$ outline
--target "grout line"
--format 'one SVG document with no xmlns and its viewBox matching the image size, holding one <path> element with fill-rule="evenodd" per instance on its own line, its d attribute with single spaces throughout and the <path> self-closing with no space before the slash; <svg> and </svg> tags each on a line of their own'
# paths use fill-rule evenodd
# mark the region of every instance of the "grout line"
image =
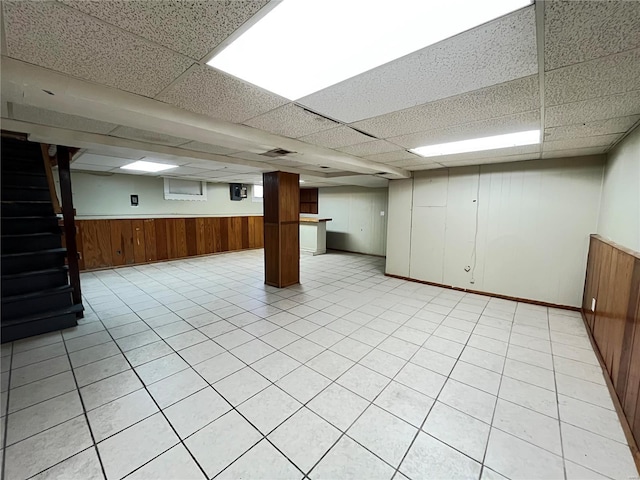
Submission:
<svg viewBox="0 0 640 480">
<path fill-rule="evenodd" d="M 11 353 L 9 361 L 10 363 L 10 367 L 8 371 L 8 379 L 7 392 L 5 417 L 0 420 L 4 422 L 4 437 L 2 440 L 2 466 L 0 478 L 1 480 L 5 480 L 6 460 L 7 441 L 8 429 L 9 407 L 11 388 L 11 380 L 13 356 L 13 342 L 11 345 Z"/>
</svg>

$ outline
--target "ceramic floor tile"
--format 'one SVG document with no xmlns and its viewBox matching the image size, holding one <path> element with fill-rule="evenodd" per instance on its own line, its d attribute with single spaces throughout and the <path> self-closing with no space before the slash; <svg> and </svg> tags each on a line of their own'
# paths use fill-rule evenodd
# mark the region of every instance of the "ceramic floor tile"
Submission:
<svg viewBox="0 0 640 480">
<path fill-rule="evenodd" d="M 416 427 L 420 427 L 422 424 L 434 402 L 433 399 L 414 390 L 396 382 L 392 381 L 381 393 L 374 401 L 375 404 L 411 424 Z"/>
<path fill-rule="evenodd" d="M 302 406 L 303 405 L 278 387 L 272 385 L 251 398 L 242 404 L 237 409 L 243 415 L 264 434 L 266 435 Z"/>
<path fill-rule="evenodd" d="M 59 395 L 76 390 L 76 385 L 72 372 L 64 372 L 17 388 L 11 389 L 11 393 L 8 408 L 9 413 L 25 408 L 50 399 Z"/>
<path fill-rule="evenodd" d="M 173 353 L 173 349 L 163 341 L 157 341 L 125 352 L 125 356 L 134 368 L 141 365 Z"/>
<path fill-rule="evenodd" d="M 211 384 L 212 384 L 246 366 L 244 363 L 229 353 L 225 352 L 201 363 L 194 366 L 194 369 Z"/>
<path fill-rule="evenodd" d="M 6 444 L 11 445 L 50 428 L 63 423 L 83 413 L 82 406 L 78 392 L 74 391 L 64 394 L 8 415 L 6 435 Z"/>
<path fill-rule="evenodd" d="M 331 351 L 326 350 L 306 363 L 307 366 L 315 370 L 325 376 L 333 380 L 337 378 L 354 365 L 354 362 Z"/>
<path fill-rule="evenodd" d="M 460 356 L 460 360 L 466 363 L 474 365 L 497 373 L 502 374 L 505 362 L 505 357 L 469 346 L 465 347 L 465 348 Z"/>
<path fill-rule="evenodd" d="M 560 456 L 562 455 L 559 423 L 557 419 L 546 416 L 534 411 L 516 404 L 500 399 L 497 402 L 493 423 L 494 427 Z"/>
<path fill-rule="evenodd" d="M 142 388 L 143 384 L 135 374 L 133 370 L 128 370 L 94 383 L 80 389 L 85 408 L 88 411 L 110 402 L 135 391 Z"/>
<path fill-rule="evenodd" d="M 259 337 L 261 340 L 267 343 L 276 349 L 280 349 L 292 343 L 300 338 L 300 336 L 283 328 L 279 328 Z"/>
<path fill-rule="evenodd" d="M 177 445 L 154 459 L 127 477 L 127 479 L 134 480 L 169 480 L 173 479 L 190 480 L 206 480 L 205 476 L 185 447 L 182 445 Z"/>
<path fill-rule="evenodd" d="M 156 413 L 158 409 L 151 397 L 143 388 L 111 402 L 101 406 L 87 413 L 87 417 L 96 441 L 99 442 L 124 429 Z"/>
<path fill-rule="evenodd" d="M 447 378 L 442 375 L 410 363 L 407 363 L 395 377 L 396 381 L 417 391 L 433 398 L 437 397 Z"/>
<path fill-rule="evenodd" d="M 71 457 L 37 475 L 31 478 L 35 480 L 74 479 L 86 478 L 95 479 L 104 479 L 101 466 L 97 454 L 95 447 L 91 447 Z"/>
<path fill-rule="evenodd" d="M 365 409 L 369 403 L 364 399 L 337 384 L 333 384 L 320 393 L 307 404 L 307 407 L 341 430 L 346 431 L 355 420 Z"/>
<path fill-rule="evenodd" d="M 172 404 L 204 388 L 208 384 L 192 369 L 185 369 L 148 386 L 149 392 L 157 403 L 163 409 Z"/>
<path fill-rule="evenodd" d="M 257 393 L 271 385 L 270 381 L 249 367 L 246 367 L 215 383 L 213 386 L 222 396 L 234 406 L 237 406 Z"/>
<path fill-rule="evenodd" d="M 508 478 L 517 479 L 543 478 L 548 479 L 564 479 L 564 472 L 562 458 L 511 435 L 492 427 L 485 459 L 486 466 Z"/>
<path fill-rule="evenodd" d="M 446 404 L 472 416 L 486 423 L 490 423 L 493 416 L 495 404 L 498 398 L 485 392 L 451 379 L 449 379 L 446 383 L 437 399 Z"/>
<path fill-rule="evenodd" d="M 339 441 L 309 474 L 309 478 L 316 480 L 334 480 L 338 478 L 349 480 L 356 480 L 366 478 L 372 480 L 388 480 L 393 476 L 394 470 L 388 465 L 348 437 L 342 437 Z"/>
<path fill-rule="evenodd" d="M 598 434 L 621 443 L 626 443 L 626 439 L 617 415 L 615 411 L 604 408 L 563 395 L 559 395 L 558 400 L 559 404 L 560 418 L 563 422 Z"/>
<path fill-rule="evenodd" d="M 22 352 L 13 354 L 12 359 L 12 369 L 16 369 L 47 360 L 66 354 L 65 345 L 61 342 L 32 349 Z"/>
<path fill-rule="evenodd" d="M 553 370 L 552 355 L 527 348 L 518 346 L 511 344 L 507 353 L 507 357 L 521 362 L 548 369 L 549 370 Z"/>
<path fill-rule="evenodd" d="M 560 373 L 603 385 L 606 385 L 603 372 L 600 366 L 594 366 L 581 362 L 556 356 L 554 356 L 553 359 L 556 373 Z"/>
<path fill-rule="evenodd" d="M 637 471 L 628 446 L 568 424 L 562 423 L 561 428 L 564 454 L 567 459 L 611 478 L 632 478 L 637 476 Z"/>
<path fill-rule="evenodd" d="M 302 473 L 285 457 L 266 440 L 263 440 L 256 445 L 243 455 L 217 477 L 221 479 L 235 480 L 241 478 L 267 478 L 277 480 L 285 480 L 303 477 Z"/>
<path fill-rule="evenodd" d="M 372 402 L 378 394 L 386 387 L 389 382 L 389 378 L 382 375 L 374 371 L 360 365 L 356 364 L 336 380 L 336 383 L 346 388 Z"/>
<path fill-rule="evenodd" d="M 397 467 L 407 451 L 417 432 L 416 428 L 374 405 L 370 405 L 366 410 L 347 431 L 347 435 L 393 466 Z"/>
<path fill-rule="evenodd" d="M 306 474 L 332 446 L 341 435 L 340 431 L 307 408 L 302 408 L 272 432 L 269 436 L 269 440 L 289 458 Z"/>
<path fill-rule="evenodd" d="M 158 413 L 97 444 L 98 449 L 108 480 L 119 479 L 130 473 L 178 443 L 179 440 L 164 417 Z"/>
<path fill-rule="evenodd" d="M 182 350 L 180 350 L 179 355 L 188 363 L 193 367 L 194 366 L 218 355 L 224 352 L 224 349 L 214 342 L 210 340 L 206 340 L 206 341 L 193 345 Z"/>
<path fill-rule="evenodd" d="M 24 367 L 12 370 L 11 375 L 11 388 L 14 388 L 55 375 L 71 369 L 69 358 L 66 356 L 61 356 L 53 359 L 37 363 Z M 9 379 L 8 374 L 5 378 Z"/>
<path fill-rule="evenodd" d="M 76 454 L 92 445 L 92 440 L 85 416 L 80 416 L 31 437 L 23 441 L 7 447 L 5 453 L 5 478 L 16 479 L 26 479 Z M 33 455 L 36 451 L 39 455 Z"/>
<path fill-rule="evenodd" d="M 440 402 L 436 402 L 429 414 L 422 430 L 441 441 L 479 462 L 482 462 L 486 447 L 490 429 L 489 425 L 474 418 L 460 411 L 450 407 Z"/>
<path fill-rule="evenodd" d="M 305 363 L 325 350 L 325 348 L 304 338 L 300 338 L 281 349 L 282 352 L 302 363 Z"/>
<path fill-rule="evenodd" d="M 348 337 L 331 346 L 330 350 L 350 359 L 355 362 L 360 360 L 368 353 L 372 350 L 372 346 L 349 337 Z"/>
<path fill-rule="evenodd" d="M 368 345 L 372 347 L 376 347 L 380 343 L 386 338 L 387 338 L 387 334 L 378 331 L 368 327 L 364 326 L 349 335 L 349 337 L 355 340 L 359 341 Z"/>
<path fill-rule="evenodd" d="M 608 389 L 605 385 L 601 385 L 574 377 L 557 373 L 556 376 L 557 389 L 559 394 L 575 398 L 610 410 L 614 410 L 613 403 Z"/>
<path fill-rule="evenodd" d="M 188 438 L 185 442 L 186 446 L 205 471 L 209 479 L 214 477 L 254 445 L 261 439 L 260 433 L 235 411 L 231 411 Z M 217 452 L 213 456 L 211 452 Z"/>
<path fill-rule="evenodd" d="M 454 478 L 479 478 L 481 465 L 468 457 L 421 431 L 412 445 L 407 455 L 400 466 L 400 471 L 410 478 L 431 478 L 435 479 Z"/>
<path fill-rule="evenodd" d="M 301 403 L 306 403 L 330 384 L 330 380 L 322 375 L 307 367 L 302 365 L 276 382 L 278 386 Z"/>
<path fill-rule="evenodd" d="M 189 396 L 165 409 L 163 411 L 182 440 L 186 438 L 228 412 L 232 407 L 216 392 L 212 388 L 208 387 Z"/>
<path fill-rule="evenodd" d="M 506 361 L 504 369 L 504 375 L 509 377 L 529 383 L 552 391 L 556 391 L 555 380 L 555 376 L 553 371 L 526 363 L 521 362 L 508 358 Z"/>
<path fill-rule="evenodd" d="M 184 360 L 174 353 L 149 362 L 135 368 L 136 372 L 145 384 L 149 385 L 172 375 L 180 371 L 187 369 L 189 366 Z"/>
<path fill-rule="evenodd" d="M 197 330 L 194 329 L 171 337 L 166 339 L 166 343 L 170 345 L 174 350 L 179 351 L 189 347 L 203 342 L 209 340 L 206 336 Z"/>
<path fill-rule="evenodd" d="M 507 350 L 509 345 L 507 342 L 496 340 L 478 335 L 472 334 L 467 342 L 467 346 L 469 346 L 495 354 L 499 355 L 506 356 Z"/>
<path fill-rule="evenodd" d="M 393 378 L 404 366 L 407 362 L 400 358 L 377 349 L 373 349 L 370 353 L 365 356 L 359 363 L 369 368 L 390 378 Z"/>
<path fill-rule="evenodd" d="M 544 389 L 540 387 L 507 377 L 503 377 L 499 393 L 499 397 L 553 418 L 558 418 L 558 412 L 557 401 L 555 392 Z"/>
<path fill-rule="evenodd" d="M 609 478 L 575 463 L 569 461 L 565 459 L 565 468 L 566 476 L 567 480 L 606 480 Z"/>
</svg>

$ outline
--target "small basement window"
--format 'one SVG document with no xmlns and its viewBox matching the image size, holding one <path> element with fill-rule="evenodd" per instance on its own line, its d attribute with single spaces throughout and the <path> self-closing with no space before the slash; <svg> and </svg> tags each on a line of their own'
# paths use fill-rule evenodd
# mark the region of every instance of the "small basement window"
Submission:
<svg viewBox="0 0 640 480">
<path fill-rule="evenodd" d="M 254 184 L 252 188 L 252 202 L 262 202 L 263 200 L 263 187 L 262 185 Z"/>
<path fill-rule="evenodd" d="M 187 180 L 172 178 L 164 178 L 164 200 L 180 200 L 203 201 L 207 201 L 207 186 L 206 182 Z"/>
</svg>

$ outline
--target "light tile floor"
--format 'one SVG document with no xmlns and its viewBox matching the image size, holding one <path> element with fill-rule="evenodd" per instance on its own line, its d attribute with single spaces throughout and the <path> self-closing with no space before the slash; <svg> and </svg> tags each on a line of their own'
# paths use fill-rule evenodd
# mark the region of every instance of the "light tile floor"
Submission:
<svg viewBox="0 0 640 480">
<path fill-rule="evenodd" d="M 168 479 L 237 478 L 291 479 L 550 478 L 629 478 L 638 476 L 597 361 L 578 314 L 454 291 L 384 277 L 382 258 L 339 253 L 301 257 L 302 285 L 280 290 L 263 285 L 262 251 L 250 251 L 83 274 L 86 317 L 77 328 L 2 345 L 2 440 L 5 479 L 48 478 Z"/>
</svg>

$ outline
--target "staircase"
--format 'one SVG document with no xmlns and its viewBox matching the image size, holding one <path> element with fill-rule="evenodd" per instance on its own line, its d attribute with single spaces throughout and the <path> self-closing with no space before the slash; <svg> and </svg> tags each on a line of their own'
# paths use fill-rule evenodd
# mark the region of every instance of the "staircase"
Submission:
<svg viewBox="0 0 640 480">
<path fill-rule="evenodd" d="M 2 343 L 77 325 L 77 316 L 83 309 L 82 304 L 73 305 L 72 294 L 67 267 L 65 266 L 66 250 L 61 243 L 61 230 L 58 224 L 58 218 L 54 212 L 40 144 L 6 137 L 2 137 L 1 150 L 1 275 L 1 339 Z"/>
</svg>

